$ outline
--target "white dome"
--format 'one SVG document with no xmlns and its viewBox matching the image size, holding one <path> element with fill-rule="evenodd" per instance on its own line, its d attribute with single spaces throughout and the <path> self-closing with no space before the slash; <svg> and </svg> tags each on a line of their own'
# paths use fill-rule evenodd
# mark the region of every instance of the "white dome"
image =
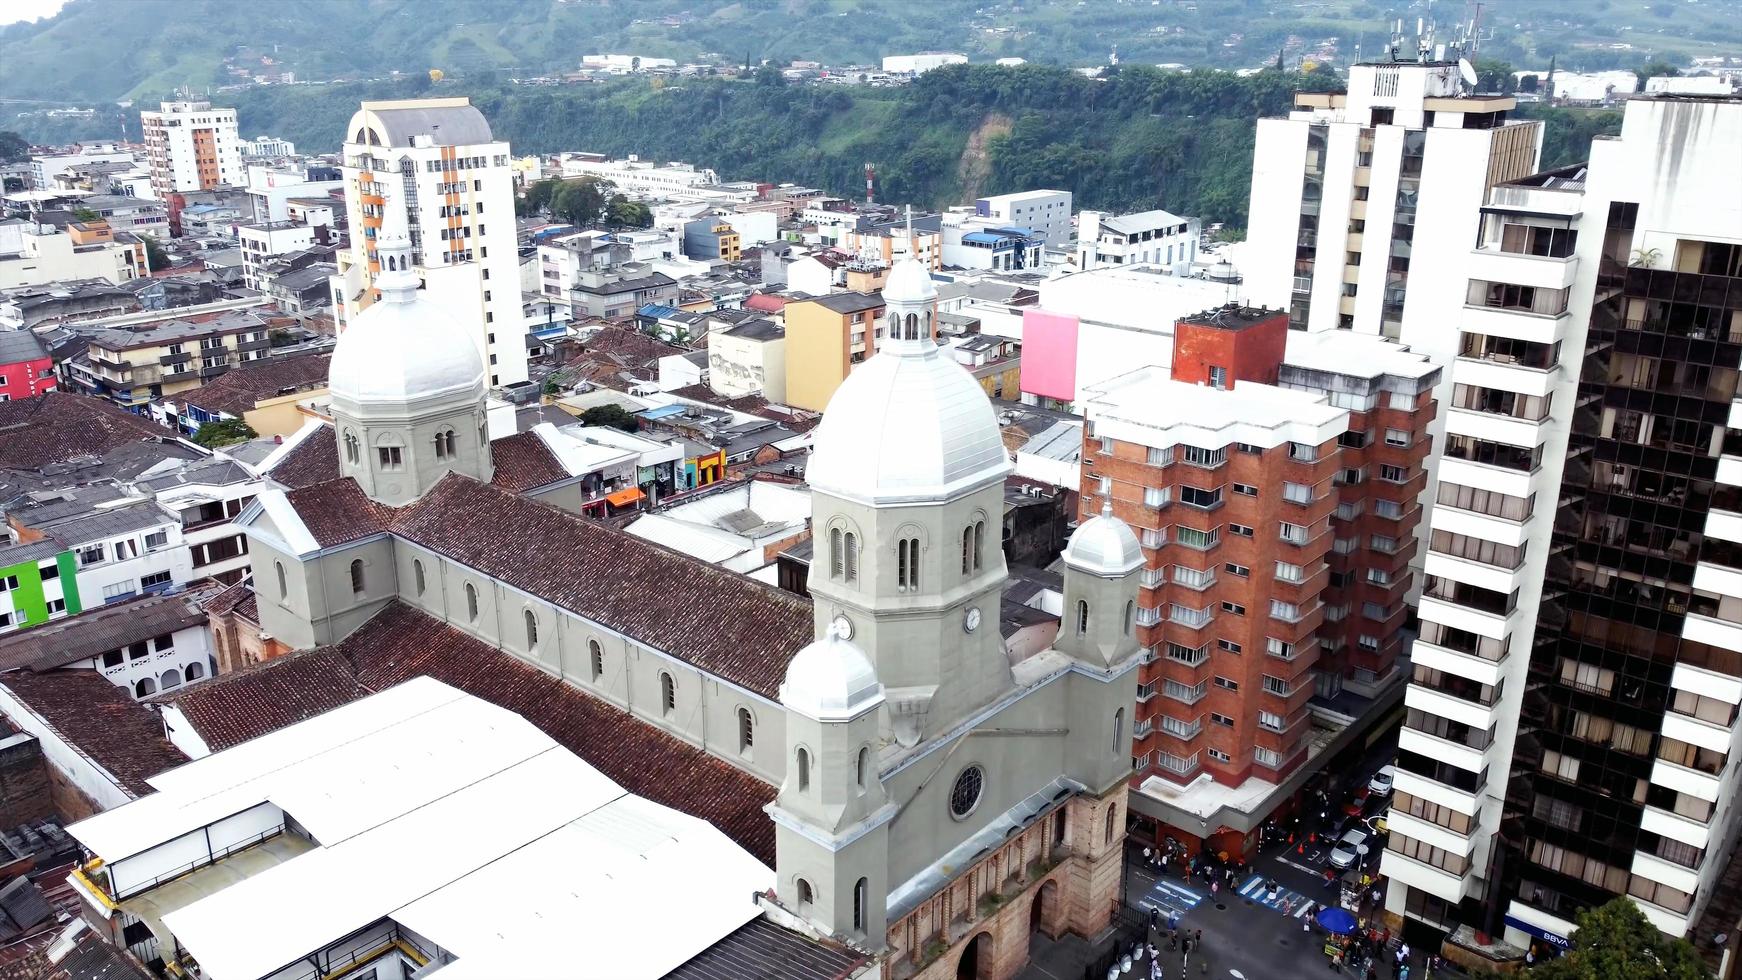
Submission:
<svg viewBox="0 0 1742 980">
<path fill-rule="evenodd" d="M 437 397 L 463 394 L 481 401 L 486 391 L 486 368 L 472 335 L 439 303 L 420 291 L 410 302 L 397 302 L 384 297 L 354 317 L 352 325 L 338 338 L 329 366 L 329 391 L 339 403 L 397 405 Z"/>
<path fill-rule="evenodd" d="M 790 663 L 779 693 L 782 705 L 819 721 L 845 721 L 877 706 L 883 699 L 883 690 L 872 665 L 865 653 L 831 627 L 827 635 L 803 648 Z"/>
<path fill-rule="evenodd" d="M 886 303 L 930 303 L 938 297 L 938 290 L 926 267 L 912 257 L 906 257 L 894 264 L 882 290 L 882 296 Z"/>
<path fill-rule="evenodd" d="M 1110 508 L 1104 507 L 1102 513 L 1081 524 L 1069 541 L 1063 556 L 1068 566 L 1103 577 L 1122 577 L 1143 564 L 1145 560 L 1139 541 L 1127 523 L 1111 514 Z"/>
<path fill-rule="evenodd" d="M 990 402 L 977 380 L 928 341 L 911 353 L 880 352 L 856 368 L 834 393 L 815 432 L 814 449 L 806 468 L 806 481 L 814 488 L 847 499 L 873 504 L 937 500 L 1003 479 L 1011 467 Z"/>
</svg>

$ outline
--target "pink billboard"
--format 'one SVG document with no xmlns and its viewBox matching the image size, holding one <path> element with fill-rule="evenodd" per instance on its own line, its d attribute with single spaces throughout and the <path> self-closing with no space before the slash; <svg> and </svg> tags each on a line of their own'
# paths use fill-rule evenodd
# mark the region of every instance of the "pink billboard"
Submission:
<svg viewBox="0 0 1742 980">
<path fill-rule="evenodd" d="M 1021 389 L 1024 393 L 1069 402 L 1075 401 L 1079 319 L 1073 315 L 1058 314 L 1030 308 L 1023 313 L 1022 344 Z"/>
</svg>

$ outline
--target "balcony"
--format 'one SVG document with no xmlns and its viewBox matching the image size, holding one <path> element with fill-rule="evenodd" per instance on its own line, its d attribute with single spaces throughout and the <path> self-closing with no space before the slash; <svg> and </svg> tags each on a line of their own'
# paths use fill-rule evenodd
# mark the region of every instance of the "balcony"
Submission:
<svg viewBox="0 0 1742 980">
<path fill-rule="evenodd" d="M 1209 625 L 1213 620 L 1214 616 L 1211 607 L 1194 608 L 1173 604 L 1169 613 L 1169 621 L 1190 629 L 1200 629 Z"/>
<path fill-rule="evenodd" d="M 1461 435 L 1453 435 L 1447 437 L 1444 458 L 1460 460 L 1526 473 L 1533 473 L 1539 468 L 1541 459 L 1541 447 L 1524 448 Z"/>
<path fill-rule="evenodd" d="M 1574 284 L 1578 268 L 1578 258 L 1567 248 L 1555 248 L 1568 254 L 1561 255 L 1536 255 L 1513 251 L 1492 244 L 1472 249 L 1468 272 L 1472 278 L 1492 282 L 1512 283 L 1544 290 L 1566 290 Z"/>
</svg>

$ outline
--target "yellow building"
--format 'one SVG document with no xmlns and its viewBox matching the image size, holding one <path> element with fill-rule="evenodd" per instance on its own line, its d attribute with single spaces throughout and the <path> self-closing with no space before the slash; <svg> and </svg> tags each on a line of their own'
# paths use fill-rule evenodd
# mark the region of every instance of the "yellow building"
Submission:
<svg viewBox="0 0 1742 980">
<path fill-rule="evenodd" d="M 265 314 L 251 310 L 202 311 L 196 307 L 155 314 L 135 314 L 110 320 L 111 325 L 89 333 L 87 361 L 72 361 L 72 378 L 86 393 L 106 398 L 130 410 L 157 399 L 196 388 L 233 368 L 266 358 L 271 344 L 269 334 L 274 321 Z M 282 319 L 280 326 L 294 322 Z"/>
<path fill-rule="evenodd" d="M 822 411 L 853 366 L 875 353 L 879 319 L 884 309 L 880 294 L 843 291 L 790 303 L 784 309 L 786 327 L 785 382 L 786 405 L 804 410 Z"/>
</svg>

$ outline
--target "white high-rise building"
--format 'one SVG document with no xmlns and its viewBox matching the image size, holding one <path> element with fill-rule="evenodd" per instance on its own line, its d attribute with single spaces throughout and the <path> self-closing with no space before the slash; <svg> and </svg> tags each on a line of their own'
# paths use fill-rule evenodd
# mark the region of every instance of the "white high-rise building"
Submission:
<svg viewBox="0 0 1742 980">
<path fill-rule="evenodd" d="M 492 387 L 525 382 L 527 373 L 510 149 L 508 143 L 494 138 L 486 118 L 463 97 L 363 103 L 350 120 L 343 149 L 346 203 L 352 247 L 340 253 L 340 274 L 334 278 L 335 319 L 341 333 L 356 313 L 377 299 L 373 283 L 381 268 L 374 243 L 387 207 L 404 207 L 416 265 L 427 289 L 449 303 L 474 306 L 482 315 L 464 318 L 480 324 L 476 340 L 487 363 Z"/>
<path fill-rule="evenodd" d="M 1347 94 L 1298 93 L 1292 114 L 1258 121 L 1248 227 L 1241 269 L 1250 303 L 1289 308 L 1292 328 L 1313 331 L 1345 329 L 1396 339 L 1445 368 L 1456 354 L 1457 331 L 1448 324 L 1448 312 L 1463 306 L 1465 281 L 1444 271 L 1461 267 L 1476 236 L 1488 189 L 1536 172 L 1542 123 L 1508 118 L 1516 103 L 1512 96 L 1472 94 L 1456 61 L 1355 64 L 1350 70 Z M 1447 370 L 1434 397 L 1443 407 L 1452 401 Z M 1429 460 L 1429 500 L 1435 492 L 1437 457 Z M 1444 412 L 1431 431 L 1436 446 L 1444 439 Z"/>
<path fill-rule="evenodd" d="M 1035 190 L 979 198 L 975 203 L 976 214 L 1035 232 L 1049 247 L 1066 247 L 1071 239 L 1072 193 L 1062 190 Z"/>
<path fill-rule="evenodd" d="M 1742 401 L 1737 398 L 1742 358 L 1742 190 L 1733 168 L 1742 155 L 1742 103 L 1732 98 L 1664 95 L 1630 100 L 1620 137 L 1593 141 L 1589 163 L 1494 184 L 1466 218 L 1470 232 L 1428 239 L 1444 260 L 1429 266 L 1439 325 L 1454 348 L 1420 614 L 1382 870 L 1390 879 L 1386 909 L 1415 946 L 1468 925 L 1520 947 L 1566 947 L 1579 911 L 1627 894 L 1662 931 L 1706 944 L 1735 921 L 1702 922 L 1735 843 L 1742 703 Z"/>
<path fill-rule="evenodd" d="M 246 180 L 242 165 L 242 142 L 239 135 L 235 108 L 214 107 L 209 101 L 162 102 L 159 111 L 141 111 L 142 134 L 147 150 L 154 195 L 163 200 L 175 193 L 242 184 Z"/>
</svg>

